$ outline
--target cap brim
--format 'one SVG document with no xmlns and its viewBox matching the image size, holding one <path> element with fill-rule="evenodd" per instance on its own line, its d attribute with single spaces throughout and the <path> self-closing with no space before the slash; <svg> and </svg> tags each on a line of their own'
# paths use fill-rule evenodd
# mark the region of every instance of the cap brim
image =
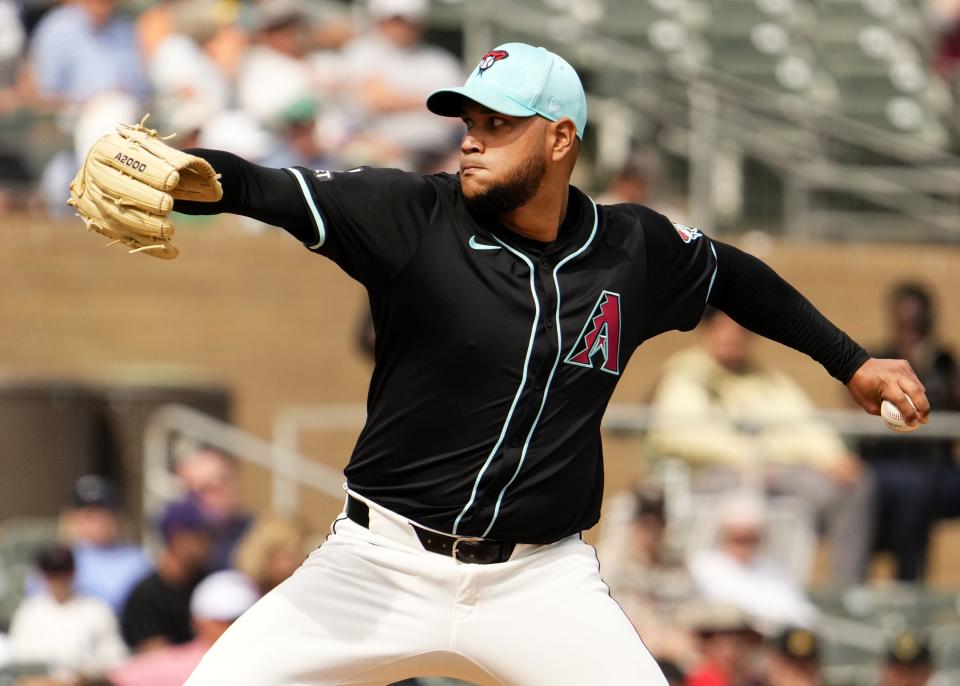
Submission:
<svg viewBox="0 0 960 686">
<path fill-rule="evenodd" d="M 464 99 L 471 100 L 493 111 L 510 116 L 527 117 L 539 114 L 535 111 L 520 104 L 502 93 L 474 85 L 469 86 L 448 88 L 435 91 L 429 95 L 426 101 L 427 108 L 432 112 L 441 116 L 456 117 L 461 116 Z"/>
</svg>

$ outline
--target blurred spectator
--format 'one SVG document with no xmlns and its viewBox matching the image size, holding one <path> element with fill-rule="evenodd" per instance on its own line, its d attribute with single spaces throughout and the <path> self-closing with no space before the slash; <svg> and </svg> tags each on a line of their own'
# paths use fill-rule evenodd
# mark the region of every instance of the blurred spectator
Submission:
<svg viewBox="0 0 960 686">
<path fill-rule="evenodd" d="M 651 445 L 659 454 L 685 459 L 702 468 L 696 476 L 697 487 L 718 492 L 734 486 L 751 470 L 759 470 L 770 494 L 796 496 L 811 504 L 824 524 L 830 545 L 831 581 L 837 585 L 856 583 L 864 578 L 871 549 L 874 510 L 873 479 L 831 426 L 810 416 L 813 408 L 810 400 L 799 386 L 783 374 L 760 367 L 752 358 L 753 335 L 720 311 L 708 307 L 700 327 L 700 345 L 677 352 L 664 363 L 662 376 L 655 390 L 653 404 L 659 426 L 650 432 Z"/>
<path fill-rule="evenodd" d="M 111 130 L 118 121 L 129 121 L 132 117 L 115 117 L 117 107 L 111 102 L 104 108 L 95 99 L 113 96 L 132 98 L 134 111 L 140 108 L 136 103 L 146 101 L 149 91 L 132 23 L 116 15 L 116 0 L 76 0 L 53 9 L 40 20 L 32 36 L 30 47 L 30 66 L 40 102 L 56 107 L 61 114 L 61 125 L 73 127 L 72 110 L 62 108 L 64 104 L 84 108 L 85 127 L 97 129 L 99 136 Z M 50 160 L 42 176 L 41 185 L 48 212 L 53 216 L 66 217 L 73 213 L 65 204 L 69 184 L 88 148 L 89 144 L 76 151 L 61 151 Z"/>
<path fill-rule="evenodd" d="M 630 525 L 624 534 L 620 551 L 614 551 L 607 547 L 601 548 L 601 563 L 604 577 L 614 597 L 637 628 L 647 647 L 655 657 L 668 659 L 688 667 L 696 654 L 694 636 L 679 622 L 680 610 L 694 600 L 696 590 L 682 559 L 667 548 L 665 541 L 666 517 L 663 491 L 651 485 L 643 485 L 630 494 L 633 510 Z"/>
<path fill-rule="evenodd" d="M 0 0 L 0 113 L 4 113 L 16 108 L 18 104 L 18 94 L 16 88 L 20 71 L 21 59 L 25 42 L 25 33 L 18 4 L 12 0 Z"/>
<path fill-rule="evenodd" d="M 438 158 L 447 156 L 457 135 L 457 121 L 439 119 L 428 112 L 423 104 L 427 95 L 434 90 L 463 80 L 462 68 L 456 59 L 444 50 L 423 43 L 424 23 L 429 7 L 428 0 L 369 0 L 367 6 L 373 26 L 344 47 L 344 83 L 349 84 L 366 144 L 364 155 L 371 164 L 403 164 L 422 169 L 436 165 Z"/>
<path fill-rule="evenodd" d="M 936 50 L 934 57 L 934 68 L 944 79 L 949 81 L 957 75 L 957 68 L 960 63 L 960 3 L 955 0 L 930 0 L 926 3 L 931 26 L 935 33 Z"/>
<path fill-rule="evenodd" d="M 695 668 L 689 672 L 686 681 L 687 686 L 744 686 L 749 682 L 753 654 L 761 643 L 760 636 L 751 625 L 749 619 L 740 611 L 733 607 L 724 605 L 704 605 L 688 616 L 688 622 L 698 637 L 701 655 L 701 659 Z"/>
<path fill-rule="evenodd" d="M 819 642 L 815 634 L 806 629 L 792 628 L 784 631 L 777 638 L 774 649 L 768 658 L 765 677 L 757 683 L 757 686 L 818 686 L 821 682 L 821 674 Z"/>
<path fill-rule="evenodd" d="M 178 114 L 186 109 L 197 110 L 202 121 L 227 108 L 231 99 L 231 87 L 229 78 L 209 53 L 219 32 L 232 29 L 219 20 L 220 14 L 216 12 L 217 0 L 181 0 L 168 6 L 172 15 L 172 31 L 156 45 L 147 64 L 147 71 L 155 93 L 155 101 L 160 119 L 176 130 L 181 128 L 175 120 Z"/>
<path fill-rule="evenodd" d="M 278 128 L 278 143 L 269 154 L 262 159 L 261 163 L 266 166 L 275 167 L 285 167 L 298 166 L 313 169 L 331 169 L 337 165 L 323 145 L 317 125 L 318 103 L 314 98 L 305 98 L 293 103 L 283 110 L 279 117 L 280 121 Z"/>
<path fill-rule="evenodd" d="M 306 59 L 311 43 L 311 23 L 304 3 L 299 0 L 272 0 L 256 5 L 252 46 L 245 55 L 238 77 L 238 98 L 241 109 L 253 116 L 262 126 L 271 127 L 277 124 L 283 111 L 296 102 L 314 95 L 314 83 L 310 66 Z"/>
<path fill-rule="evenodd" d="M 136 17 L 135 29 L 141 54 L 146 61 L 152 59 L 158 46 L 174 32 L 174 13 L 176 6 L 180 4 L 181 0 L 159 0 L 145 9 Z"/>
<path fill-rule="evenodd" d="M 39 94 L 44 98 L 54 101 L 82 102 L 93 96 L 107 92 L 125 92 L 142 101 L 148 96 L 149 92 L 132 23 L 116 15 L 116 0 L 74 0 L 52 10 L 40 21 L 32 38 L 30 54 Z"/>
<path fill-rule="evenodd" d="M 57 217 L 72 216 L 74 210 L 66 204 L 65 198 L 69 197 L 69 186 L 88 150 L 99 137 L 115 130 L 118 122 L 136 122 L 142 117 L 141 107 L 133 96 L 118 92 L 106 92 L 90 98 L 78 106 L 72 133 L 74 148 L 60 151 L 49 161 L 42 174 L 41 187 L 49 215 Z"/>
<path fill-rule="evenodd" d="M 61 681 L 71 681 L 81 677 L 97 677 L 118 664 L 126 657 L 126 648 L 120 637 L 116 619 L 110 608 L 100 600 L 75 594 L 73 588 L 75 565 L 70 549 L 62 545 L 56 545 L 43 550 L 38 557 L 37 564 L 45 582 L 45 591 L 25 599 L 17 609 L 12 620 L 10 631 L 11 652 L 14 661 L 24 663 L 41 663 L 49 665 L 51 675 Z"/>
<path fill-rule="evenodd" d="M 197 126 L 202 127 L 199 138 L 199 146 L 227 151 L 251 161 L 258 161 L 264 158 L 273 147 L 275 143 L 272 137 L 256 120 L 251 114 L 241 110 L 234 109 L 223 112 L 205 122 L 202 116 L 187 117 L 193 120 Z M 182 109 L 179 114 L 187 113 Z"/>
<path fill-rule="evenodd" d="M 879 511 L 877 531 L 880 546 L 892 550 L 896 562 L 896 577 L 901 580 L 920 580 L 924 574 L 931 528 L 938 519 L 960 516 L 960 465 L 957 461 L 954 441 L 939 439 L 924 439 L 921 432 L 905 440 L 901 437 L 865 439 L 861 442 L 862 454 L 871 464 L 877 476 Z M 902 283 L 892 288 L 887 301 L 890 340 L 872 352 L 876 357 L 905 359 L 910 362 L 924 386 L 932 408 L 936 411 L 960 411 L 960 369 L 954 356 L 937 340 L 934 302 L 931 293 L 925 286 L 915 283 Z"/>
<path fill-rule="evenodd" d="M 758 498 L 742 493 L 733 493 L 726 498 L 719 508 L 717 543 L 715 549 L 698 551 L 692 554 L 690 560 L 690 572 L 698 589 L 707 600 L 736 607 L 753 618 L 777 629 L 788 625 L 811 627 L 816 617 L 816 609 L 780 566 L 762 554 L 766 521 L 764 503 Z"/>
<path fill-rule="evenodd" d="M 641 204 L 647 204 L 650 200 L 650 194 L 651 178 L 646 168 L 640 161 L 630 161 L 621 168 L 608 182 L 603 192 L 597 202 L 604 204 L 632 203 Z"/>
<path fill-rule="evenodd" d="M 3 633 L 0 633 L 0 669 L 3 669 L 4 667 L 12 662 L 12 657 L 10 644 L 10 640 L 7 634 Z"/>
<path fill-rule="evenodd" d="M 187 643 L 194 638 L 190 620 L 189 602 L 192 592 L 207 571 L 212 544 L 208 522 L 197 505 L 191 501 L 170 503 L 158 523 L 165 544 L 156 561 L 155 571 L 140 581 L 130 595 L 121 615 L 121 626 L 124 639 L 135 652 L 144 652 L 176 644 Z"/>
<path fill-rule="evenodd" d="M 76 562 L 75 588 L 79 594 L 102 599 L 118 614 L 134 585 L 150 571 L 151 565 L 146 553 L 138 546 L 120 540 L 121 523 L 116 493 L 111 483 L 101 476 L 87 475 L 79 478 L 72 489 L 69 502 L 61 517 L 61 521 L 65 536 L 72 549 Z"/>
<path fill-rule="evenodd" d="M 267 593 L 291 575 L 302 563 L 306 557 L 305 543 L 307 538 L 302 527 L 290 519 L 278 516 L 267 516 L 257 519 L 239 544 L 234 557 L 234 567 L 245 574 L 254 581 L 262 594 Z"/>
<path fill-rule="evenodd" d="M 236 461 L 217 450 L 199 450 L 183 456 L 177 462 L 176 471 L 189 496 L 199 507 L 205 519 L 207 530 L 211 534 L 213 547 L 209 561 L 209 572 L 229 568 L 236 547 L 253 522 L 253 516 L 242 504 Z"/>
<path fill-rule="evenodd" d="M 110 673 L 110 681 L 116 686 L 182 686 L 205 653 L 233 622 L 256 602 L 260 596 L 252 582 L 239 571 L 221 571 L 210 575 L 198 584 L 190 599 L 190 614 L 196 638 L 188 643 L 177 646 L 169 646 L 146 654 L 136 655 L 126 663 Z"/>
<path fill-rule="evenodd" d="M 918 634 L 911 631 L 905 631 L 896 636 L 890 644 L 885 659 L 880 675 L 879 686 L 926 686 L 931 683 L 934 672 L 934 666 L 930 648 L 926 640 Z"/>
</svg>

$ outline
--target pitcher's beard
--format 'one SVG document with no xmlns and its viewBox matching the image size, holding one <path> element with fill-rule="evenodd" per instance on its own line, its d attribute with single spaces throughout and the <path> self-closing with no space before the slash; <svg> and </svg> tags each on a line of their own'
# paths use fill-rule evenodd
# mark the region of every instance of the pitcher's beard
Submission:
<svg viewBox="0 0 960 686">
<path fill-rule="evenodd" d="M 539 189 L 546 172 L 546 157 L 542 152 L 539 156 L 530 158 L 502 181 L 492 185 L 477 195 L 470 197 L 464 196 L 465 207 L 474 215 L 488 219 L 496 219 L 522 206 L 531 200 Z"/>
</svg>

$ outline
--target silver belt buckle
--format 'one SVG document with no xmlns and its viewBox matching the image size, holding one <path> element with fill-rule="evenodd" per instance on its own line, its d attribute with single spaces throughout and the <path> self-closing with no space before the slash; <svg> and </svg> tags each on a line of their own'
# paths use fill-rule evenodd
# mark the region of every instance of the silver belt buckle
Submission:
<svg viewBox="0 0 960 686">
<path fill-rule="evenodd" d="M 458 536 L 455 540 L 452 545 L 451 555 L 454 559 L 458 559 L 457 554 L 458 545 L 462 542 L 482 542 L 486 540 L 481 537 L 465 536 Z"/>
</svg>

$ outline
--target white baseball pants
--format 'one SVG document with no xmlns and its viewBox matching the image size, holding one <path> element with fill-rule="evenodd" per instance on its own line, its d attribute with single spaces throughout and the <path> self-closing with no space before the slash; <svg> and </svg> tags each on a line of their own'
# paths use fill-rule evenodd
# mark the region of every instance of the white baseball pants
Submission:
<svg viewBox="0 0 960 686">
<path fill-rule="evenodd" d="M 370 530 L 342 517 L 334 523 L 334 532 L 291 577 L 246 612 L 209 651 L 184 686 L 275 686 L 380 685 L 416 676 L 450 676 L 485 686 L 666 686 L 660 670 L 600 577 L 595 551 L 575 535 L 546 546 L 518 545 L 509 562 L 485 565 L 464 563 L 423 549 L 406 519 L 366 501 L 370 504 Z"/>
</svg>

